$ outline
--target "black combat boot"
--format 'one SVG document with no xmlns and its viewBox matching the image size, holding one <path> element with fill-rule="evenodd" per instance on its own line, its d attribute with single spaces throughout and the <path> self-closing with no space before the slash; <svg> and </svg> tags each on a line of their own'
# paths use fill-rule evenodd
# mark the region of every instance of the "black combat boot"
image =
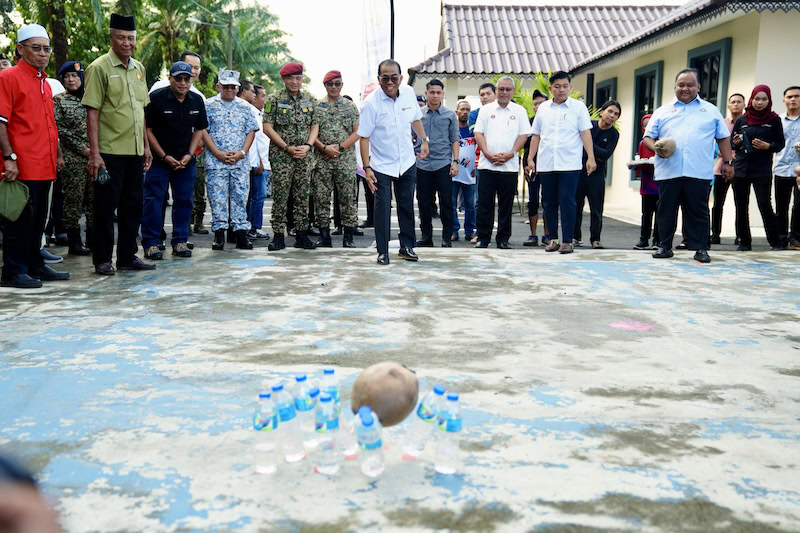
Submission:
<svg viewBox="0 0 800 533">
<path fill-rule="evenodd" d="M 227 231 L 227 242 L 230 243 L 234 243 L 236 242 L 236 238 L 235 233 L 232 227 L 230 225 Z"/>
<path fill-rule="evenodd" d="M 353 241 L 353 237 L 354 233 L 352 227 L 344 227 L 343 248 L 356 248 L 356 247 Z"/>
<path fill-rule="evenodd" d="M 326 247 L 331 248 L 332 244 L 330 230 L 329 228 L 320 228 L 320 238 L 316 242 L 316 247 Z"/>
<path fill-rule="evenodd" d="M 92 249 L 93 245 L 93 234 L 91 228 L 87 228 L 85 232 L 86 239 L 85 244 L 86 247 L 90 250 Z"/>
<path fill-rule="evenodd" d="M 225 237 L 226 229 L 219 229 L 214 232 L 214 240 L 212 244 L 212 250 L 224 250 L 225 241 Z"/>
<path fill-rule="evenodd" d="M 273 240 L 268 246 L 268 251 L 276 251 L 281 250 L 285 248 L 285 242 L 283 233 L 275 233 Z"/>
<path fill-rule="evenodd" d="M 82 244 L 80 233 L 80 228 L 76 229 L 72 229 L 68 230 L 68 253 L 73 255 L 86 256 L 91 254 L 91 251 Z"/>
<path fill-rule="evenodd" d="M 305 230 L 297 230 L 295 240 L 294 247 L 303 249 L 312 250 L 316 248 L 316 244 L 311 241 L 308 237 L 308 232 Z"/>
<path fill-rule="evenodd" d="M 236 246 L 237 249 L 247 249 L 249 250 L 253 249 L 253 245 L 251 241 L 247 237 L 247 230 L 235 230 Z"/>
</svg>

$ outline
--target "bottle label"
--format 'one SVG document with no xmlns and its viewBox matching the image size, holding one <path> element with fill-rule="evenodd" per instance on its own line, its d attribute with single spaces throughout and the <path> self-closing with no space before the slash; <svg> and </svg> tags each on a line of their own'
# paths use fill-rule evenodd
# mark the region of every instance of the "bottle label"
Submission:
<svg viewBox="0 0 800 533">
<path fill-rule="evenodd" d="M 255 431 L 271 431 L 277 427 L 277 415 L 272 417 L 264 416 L 263 413 L 256 413 L 254 416 L 253 424 Z"/>
<path fill-rule="evenodd" d="M 339 428 L 339 420 L 338 415 L 337 417 L 329 419 L 327 422 L 327 429 L 330 430 L 338 430 Z"/>
<path fill-rule="evenodd" d="M 328 387 L 326 391 L 332 398 L 332 400 L 336 403 L 340 402 L 339 388 L 337 387 Z"/>
<path fill-rule="evenodd" d="M 417 410 L 417 414 L 419 418 L 428 423 L 434 422 L 435 418 L 435 414 L 432 408 L 424 403 L 425 402 L 420 402 L 419 406 Z"/>
<path fill-rule="evenodd" d="M 367 450 L 371 450 L 378 449 L 382 448 L 382 439 L 378 439 L 378 440 L 371 442 L 366 442 L 362 444 L 363 449 Z"/>
<path fill-rule="evenodd" d="M 306 396 L 299 397 L 295 397 L 294 402 L 296 410 L 301 411 L 308 411 L 314 408 L 315 403 L 310 397 Z"/>
<path fill-rule="evenodd" d="M 325 433 L 326 431 L 326 427 L 325 420 L 323 419 L 316 419 L 315 422 L 315 432 L 320 433 Z"/>
<path fill-rule="evenodd" d="M 462 427 L 462 418 L 449 418 L 445 420 L 443 418 L 439 423 L 439 430 L 453 433 L 461 431 Z"/>
<path fill-rule="evenodd" d="M 284 405 L 280 407 L 278 411 L 279 419 L 282 422 L 286 422 L 291 420 L 295 418 L 296 414 L 294 405 L 288 404 L 289 405 Z"/>
</svg>

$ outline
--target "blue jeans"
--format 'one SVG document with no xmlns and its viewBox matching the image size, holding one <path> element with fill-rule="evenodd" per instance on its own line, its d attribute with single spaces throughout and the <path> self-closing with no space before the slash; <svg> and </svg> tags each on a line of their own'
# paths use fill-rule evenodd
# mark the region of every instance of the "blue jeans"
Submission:
<svg viewBox="0 0 800 533">
<path fill-rule="evenodd" d="M 548 237 L 552 239 L 558 239 L 558 216 L 560 207 L 563 243 L 571 243 L 573 238 L 576 220 L 576 200 L 577 188 L 580 171 L 539 172 L 541 182 L 545 221 L 548 229 Z"/>
<path fill-rule="evenodd" d="M 247 217 L 250 222 L 254 230 L 261 229 L 263 225 L 263 208 L 266 197 L 266 187 L 268 176 L 271 171 L 264 170 L 262 174 L 257 174 L 252 170 L 250 181 L 250 193 L 247 203 Z"/>
<path fill-rule="evenodd" d="M 189 223 L 192 212 L 194 187 L 196 176 L 196 166 L 193 161 L 186 167 L 180 170 L 173 170 L 160 162 L 154 162 L 152 166 L 146 173 L 143 188 L 143 204 L 141 230 L 142 238 L 142 244 L 145 249 L 158 244 L 163 223 L 162 216 L 162 207 L 167 188 L 171 187 L 173 196 L 172 205 L 172 215 L 173 229 L 171 243 L 174 248 L 175 244 L 188 242 Z"/>
<path fill-rule="evenodd" d="M 476 184 L 465 184 L 460 182 L 452 181 L 453 204 L 454 208 L 453 229 L 452 233 L 457 235 L 460 229 L 460 226 L 457 209 L 457 203 L 459 192 L 463 192 L 464 207 L 465 215 L 464 227 L 466 236 L 471 237 L 476 232 L 476 219 L 475 200 Z"/>
</svg>

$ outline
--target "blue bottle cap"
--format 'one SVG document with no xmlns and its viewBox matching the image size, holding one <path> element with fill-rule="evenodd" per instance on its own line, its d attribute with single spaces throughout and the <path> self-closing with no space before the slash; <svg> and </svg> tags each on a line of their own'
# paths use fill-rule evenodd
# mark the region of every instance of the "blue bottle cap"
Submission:
<svg viewBox="0 0 800 533">
<path fill-rule="evenodd" d="M 440 395 L 444 395 L 445 391 L 445 387 L 441 385 L 438 384 L 434 386 L 433 391 L 435 394 Z"/>
<path fill-rule="evenodd" d="M 283 391 L 284 386 L 282 385 L 284 384 L 278 384 L 280 385 L 276 385 L 272 386 L 272 391 L 275 393 Z"/>
<path fill-rule="evenodd" d="M 316 397 L 320 393 L 319 388 L 315 387 L 313 387 L 309 392 L 309 396 L 312 398 Z"/>
<path fill-rule="evenodd" d="M 362 414 L 370 413 L 372 412 L 370 407 L 368 406 L 361 406 L 358 411 L 357 414 L 360 416 L 364 415 Z"/>
<path fill-rule="evenodd" d="M 259 394 L 259 398 L 263 399 L 264 398 L 271 398 L 271 392 L 267 391 L 261 391 Z"/>
<path fill-rule="evenodd" d="M 363 426 L 368 427 L 372 426 L 374 423 L 374 419 L 372 415 L 371 411 L 369 412 L 360 413 L 360 415 L 361 421 Z"/>
<path fill-rule="evenodd" d="M 320 396 L 320 401 L 323 402 L 329 402 L 333 399 L 332 398 L 329 394 L 325 393 L 322 393 Z"/>
<path fill-rule="evenodd" d="M 327 368 L 323 370 L 324 375 L 333 375 L 335 371 L 331 368 Z"/>
<path fill-rule="evenodd" d="M 306 381 L 307 377 L 305 374 L 297 374 L 295 378 L 296 382 L 300 383 Z"/>
<path fill-rule="evenodd" d="M 456 393 L 448 393 L 447 398 L 448 401 L 458 401 L 459 399 L 459 395 Z"/>
</svg>

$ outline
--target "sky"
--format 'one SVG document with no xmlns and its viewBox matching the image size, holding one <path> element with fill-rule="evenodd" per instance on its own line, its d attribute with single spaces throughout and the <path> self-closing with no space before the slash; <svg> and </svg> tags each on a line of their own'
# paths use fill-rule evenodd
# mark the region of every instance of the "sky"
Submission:
<svg viewBox="0 0 800 533">
<path fill-rule="evenodd" d="M 257 0 L 260 4 L 267 5 L 272 12 L 279 17 L 280 29 L 287 33 L 286 40 L 293 56 L 304 64 L 311 83 L 306 88 L 314 95 L 320 97 L 325 95 L 322 79 L 327 71 L 335 69 L 342 72 L 344 85 L 342 94 L 349 94 L 355 98 L 360 92 L 361 73 L 363 68 L 362 25 L 363 0 Z M 437 52 L 441 23 L 440 0 L 395 0 L 395 58 L 400 64 L 407 79 L 407 68 L 420 63 Z M 575 5 L 608 5 L 609 1 L 585 0 L 452 0 L 446 3 L 454 4 Z M 680 5 L 686 0 L 614 0 L 613 5 Z"/>
</svg>

